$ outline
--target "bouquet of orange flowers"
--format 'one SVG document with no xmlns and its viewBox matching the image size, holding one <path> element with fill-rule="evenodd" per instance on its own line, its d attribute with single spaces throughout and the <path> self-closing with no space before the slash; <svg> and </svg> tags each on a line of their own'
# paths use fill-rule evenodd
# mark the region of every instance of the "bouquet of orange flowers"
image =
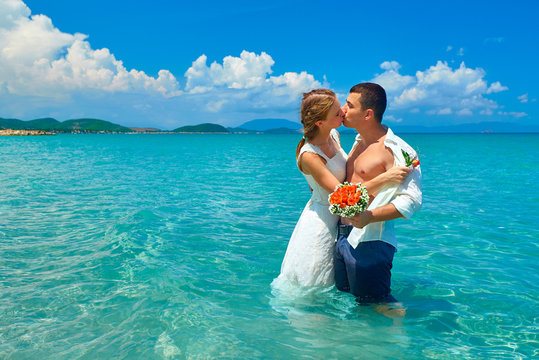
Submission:
<svg viewBox="0 0 539 360">
<path fill-rule="evenodd" d="M 366 210 L 369 202 L 369 198 L 366 187 L 359 184 L 354 185 L 345 181 L 344 184 L 340 184 L 335 188 L 334 192 L 329 195 L 329 204 L 330 202 L 329 211 L 333 214 L 345 217 L 352 217 Z"/>
</svg>

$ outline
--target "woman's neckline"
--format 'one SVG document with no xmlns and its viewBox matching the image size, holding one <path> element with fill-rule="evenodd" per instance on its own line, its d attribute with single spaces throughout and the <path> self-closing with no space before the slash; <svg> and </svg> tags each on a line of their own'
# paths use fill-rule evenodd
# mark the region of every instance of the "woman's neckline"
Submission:
<svg viewBox="0 0 539 360">
<path fill-rule="evenodd" d="M 321 147 L 317 145 L 310 142 L 306 142 L 312 146 L 316 147 L 329 159 L 327 160 L 331 160 L 336 157 L 340 149 L 335 139 L 334 139 L 332 134 L 330 134 L 330 137 L 331 141 L 335 147 L 335 152 L 333 156 L 331 156 L 331 157 L 326 154 Z"/>
</svg>

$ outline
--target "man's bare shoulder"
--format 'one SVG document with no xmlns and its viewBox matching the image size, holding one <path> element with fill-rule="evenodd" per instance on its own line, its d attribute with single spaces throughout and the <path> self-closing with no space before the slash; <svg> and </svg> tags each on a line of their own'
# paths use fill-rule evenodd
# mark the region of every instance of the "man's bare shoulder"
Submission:
<svg viewBox="0 0 539 360">
<path fill-rule="evenodd" d="M 383 155 L 381 157 L 381 161 L 383 162 L 386 169 L 387 170 L 388 170 L 394 166 L 394 161 L 395 161 L 392 149 L 384 145 L 383 151 Z"/>
</svg>

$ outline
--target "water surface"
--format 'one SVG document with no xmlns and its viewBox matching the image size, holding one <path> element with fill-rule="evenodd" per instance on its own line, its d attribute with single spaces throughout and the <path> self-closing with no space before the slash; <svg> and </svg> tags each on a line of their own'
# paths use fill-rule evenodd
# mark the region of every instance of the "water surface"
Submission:
<svg viewBox="0 0 539 360">
<path fill-rule="evenodd" d="M 365 307 L 358 307 L 351 296 L 330 288 L 283 305 L 271 294 L 270 283 L 278 274 L 289 236 L 309 196 L 308 186 L 295 166 L 294 155 L 298 137 L 289 135 L 59 135 L 48 137 L 0 137 L 0 247 L 0 358 L 16 359 L 175 358 L 204 359 L 211 358 L 294 359 L 298 358 L 419 359 L 517 359 L 537 356 L 538 281 L 539 194 L 536 190 L 539 135 L 402 135 L 421 155 L 425 206 L 412 220 L 398 220 L 395 225 L 399 244 L 393 267 L 393 294 L 409 309 L 403 321 L 390 320 Z M 354 140 L 352 135 L 342 135 L 346 150 Z"/>
</svg>

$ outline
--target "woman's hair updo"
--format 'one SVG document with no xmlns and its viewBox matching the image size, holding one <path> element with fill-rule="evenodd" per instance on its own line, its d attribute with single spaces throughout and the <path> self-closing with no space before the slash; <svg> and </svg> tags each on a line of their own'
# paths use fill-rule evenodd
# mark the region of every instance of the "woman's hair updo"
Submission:
<svg viewBox="0 0 539 360">
<path fill-rule="evenodd" d="M 303 96 L 300 113 L 304 136 L 300 141 L 297 147 L 296 154 L 296 158 L 298 157 L 301 149 L 305 143 L 306 139 L 314 137 L 318 134 L 319 128 L 316 124 L 316 121 L 325 120 L 329 112 L 336 100 L 336 96 L 334 92 L 328 89 L 316 89 L 303 94 Z"/>
</svg>

